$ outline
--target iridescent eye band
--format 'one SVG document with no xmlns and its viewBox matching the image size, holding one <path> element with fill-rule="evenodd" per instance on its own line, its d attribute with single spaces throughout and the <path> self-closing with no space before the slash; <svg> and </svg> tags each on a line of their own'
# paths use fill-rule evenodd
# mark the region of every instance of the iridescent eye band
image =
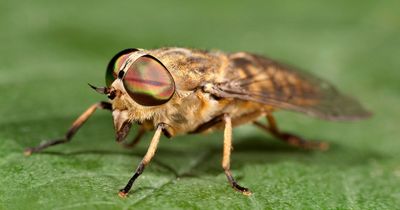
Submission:
<svg viewBox="0 0 400 210">
<path fill-rule="evenodd" d="M 107 68 L 106 75 L 106 83 L 108 88 L 116 79 L 120 79 L 123 83 L 125 90 L 132 99 L 137 103 L 144 106 L 157 106 L 166 103 L 173 95 L 175 91 L 175 85 L 173 77 L 165 66 L 156 58 L 148 54 L 146 50 L 131 49 L 127 49 L 120 52 L 112 58 Z"/>
<path fill-rule="evenodd" d="M 167 102 L 171 98 L 175 91 L 175 85 L 172 76 L 169 72 L 164 65 L 155 58 L 149 55 L 145 55 L 138 58 L 128 66 L 124 68 L 127 69 L 122 79 L 124 87 L 126 91 L 131 97 L 134 101 L 141 105 L 146 106 L 155 106 L 163 104 Z"/>
</svg>

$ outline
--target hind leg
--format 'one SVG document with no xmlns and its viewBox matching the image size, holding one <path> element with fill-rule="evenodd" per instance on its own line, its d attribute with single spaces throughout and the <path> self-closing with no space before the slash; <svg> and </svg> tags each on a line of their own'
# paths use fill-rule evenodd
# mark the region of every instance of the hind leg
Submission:
<svg viewBox="0 0 400 210">
<path fill-rule="evenodd" d="M 285 132 L 280 131 L 277 126 L 275 119 L 272 115 L 271 113 L 267 113 L 266 117 L 269 125 L 268 126 L 256 121 L 254 123 L 257 127 L 261 128 L 269 132 L 274 136 L 280 140 L 284 141 L 290 145 L 298 147 L 305 149 L 311 149 L 326 150 L 329 148 L 329 144 L 325 142 L 314 141 L 310 141 L 303 139 L 303 138 L 293 134 Z"/>
</svg>

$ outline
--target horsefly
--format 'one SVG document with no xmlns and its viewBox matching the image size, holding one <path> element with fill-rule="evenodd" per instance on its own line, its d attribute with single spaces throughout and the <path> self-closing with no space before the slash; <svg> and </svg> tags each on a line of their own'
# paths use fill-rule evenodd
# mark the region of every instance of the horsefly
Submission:
<svg viewBox="0 0 400 210">
<path fill-rule="evenodd" d="M 307 149 L 317 149 L 324 150 L 328 148 L 328 143 L 306 140 L 296 135 L 281 131 L 278 127 L 272 113 L 278 110 L 286 110 L 298 112 L 328 120 L 353 120 L 365 118 L 371 115 L 357 101 L 339 92 L 329 83 L 312 75 L 262 56 L 245 52 L 225 53 L 218 51 L 207 51 L 179 48 L 163 48 L 154 50 L 134 49 L 127 49 L 120 52 L 113 57 L 109 63 L 106 72 L 106 87 L 91 87 L 101 94 L 107 95 L 109 101 L 96 103 L 89 107 L 72 125 L 63 138 L 46 142 L 36 147 L 28 148 L 24 151 L 26 155 L 39 152 L 48 147 L 59 144 L 69 142 L 76 132 L 97 109 L 106 109 L 112 112 L 117 143 L 123 142 L 133 123 L 141 124 L 134 140 L 124 145 L 133 147 L 141 138 L 145 132 L 154 131 L 152 139 L 145 155 L 125 187 L 119 191 L 119 196 L 123 197 L 127 195 L 136 179 L 140 176 L 155 154 L 161 134 L 170 138 L 176 135 L 202 133 L 220 129 L 224 131 L 224 140 L 222 160 L 222 167 L 231 186 L 236 190 L 246 195 L 251 195 L 251 190 L 238 184 L 233 177 L 230 168 L 230 160 L 232 144 L 232 127 L 247 123 L 252 123 L 270 133 L 278 139 L 292 145 Z M 256 121 L 261 117 L 266 117 L 268 125 Z"/>
</svg>

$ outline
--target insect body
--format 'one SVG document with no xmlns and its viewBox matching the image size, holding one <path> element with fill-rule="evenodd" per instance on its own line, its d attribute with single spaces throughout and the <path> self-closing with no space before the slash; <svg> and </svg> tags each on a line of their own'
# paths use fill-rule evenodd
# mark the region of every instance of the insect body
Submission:
<svg viewBox="0 0 400 210">
<path fill-rule="evenodd" d="M 234 179 L 230 170 L 230 158 L 232 143 L 232 127 L 246 123 L 253 123 L 257 126 L 266 130 L 279 139 L 287 142 L 292 145 L 310 149 L 325 149 L 329 146 L 324 142 L 307 141 L 298 136 L 280 131 L 272 115 L 275 110 L 289 110 L 299 112 L 329 120 L 351 120 L 364 118 L 370 115 L 357 101 L 340 93 L 329 83 L 314 76 L 261 56 L 244 52 L 228 54 L 217 51 L 204 51 L 181 48 L 163 48 L 154 50 L 132 49 L 124 50 L 114 56 L 107 67 L 106 78 L 106 86 L 101 88 L 92 86 L 96 91 L 108 96 L 109 101 L 94 104 L 76 120 L 64 138 L 47 142 L 36 147 L 27 149 L 26 154 L 40 151 L 49 146 L 68 142 L 80 127 L 96 109 L 100 108 L 112 111 L 117 142 L 122 142 L 127 135 L 133 122 L 141 125 L 136 137 L 132 142 L 124 145 L 133 147 L 146 131 L 155 131 L 147 152 L 132 177 L 124 188 L 120 190 L 119 194 L 122 198 L 128 193 L 137 177 L 141 174 L 155 154 L 160 137 L 162 133 L 168 137 L 184 134 L 207 132 L 216 129 L 224 129 L 224 141 L 222 166 L 229 182 L 233 188 L 247 195 L 251 194 L 250 190 L 239 185 Z M 262 116 L 266 116 L 268 126 L 256 121 Z"/>
</svg>

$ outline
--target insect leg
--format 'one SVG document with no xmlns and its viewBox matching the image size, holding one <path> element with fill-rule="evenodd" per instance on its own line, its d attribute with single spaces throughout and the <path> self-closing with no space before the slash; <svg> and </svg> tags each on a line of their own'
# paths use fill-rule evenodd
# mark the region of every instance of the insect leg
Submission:
<svg viewBox="0 0 400 210">
<path fill-rule="evenodd" d="M 89 118 L 97 109 L 102 109 L 111 110 L 112 108 L 110 103 L 106 102 L 101 102 L 94 104 L 91 106 L 82 114 L 75 120 L 70 128 L 65 135 L 65 136 L 59 139 L 51 140 L 44 143 L 36 147 L 26 148 L 24 154 L 26 155 L 30 155 L 33 153 L 39 152 L 44 149 L 51 146 L 59 144 L 62 144 L 70 141 L 74 135 L 79 129 Z"/>
<path fill-rule="evenodd" d="M 143 158 L 136 170 L 134 174 L 130 179 L 124 188 L 120 190 L 118 195 L 121 197 L 126 197 L 126 196 L 132 187 L 133 184 L 136 179 L 141 175 L 145 168 L 149 163 L 154 156 L 158 145 L 162 130 L 163 130 L 164 126 L 163 124 L 158 124 L 157 128 L 149 146 L 146 154 Z"/>
<path fill-rule="evenodd" d="M 313 149 L 326 150 L 329 148 L 329 144 L 325 142 L 311 141 L 306 140 L 300 137 L 293 134 L 280 131 L 277 126 L 275 119 L 270 112 L 266 116 L 269 126 L 267 126 L 259 122 L 255 121 L 254 124 L 260 128 L 261 128 L 268 131 L 269 132 L 274 136 L 280 140 L 281 140 L 291 145 L 306 149 Z"/>
<path fill-rule="evenodd" d="M 248 189 L 239 185 L 234 179 L 230 170 L 230 158 L 232 146 L 232 126 L 231 117 L 227 114 L 225 114 L 223 119 L 224 119 L 225 124 L 224 133 L 224 140 L 223 153 L 222 166 L 229 182 L 232 187 L 236 190 L 241 192 L 242 194 L 247 195 L 251 195 L 251 191 Z"/>
<path fill-rule="evenodd" d="M 132 148 L 136 146 L 138 144 L 145 133 L 146 131 L 143 126 L 140 126 L 138 132 L 135 137 L 132 141 L 123 145 L 126 148 Z"/>
</svg>

